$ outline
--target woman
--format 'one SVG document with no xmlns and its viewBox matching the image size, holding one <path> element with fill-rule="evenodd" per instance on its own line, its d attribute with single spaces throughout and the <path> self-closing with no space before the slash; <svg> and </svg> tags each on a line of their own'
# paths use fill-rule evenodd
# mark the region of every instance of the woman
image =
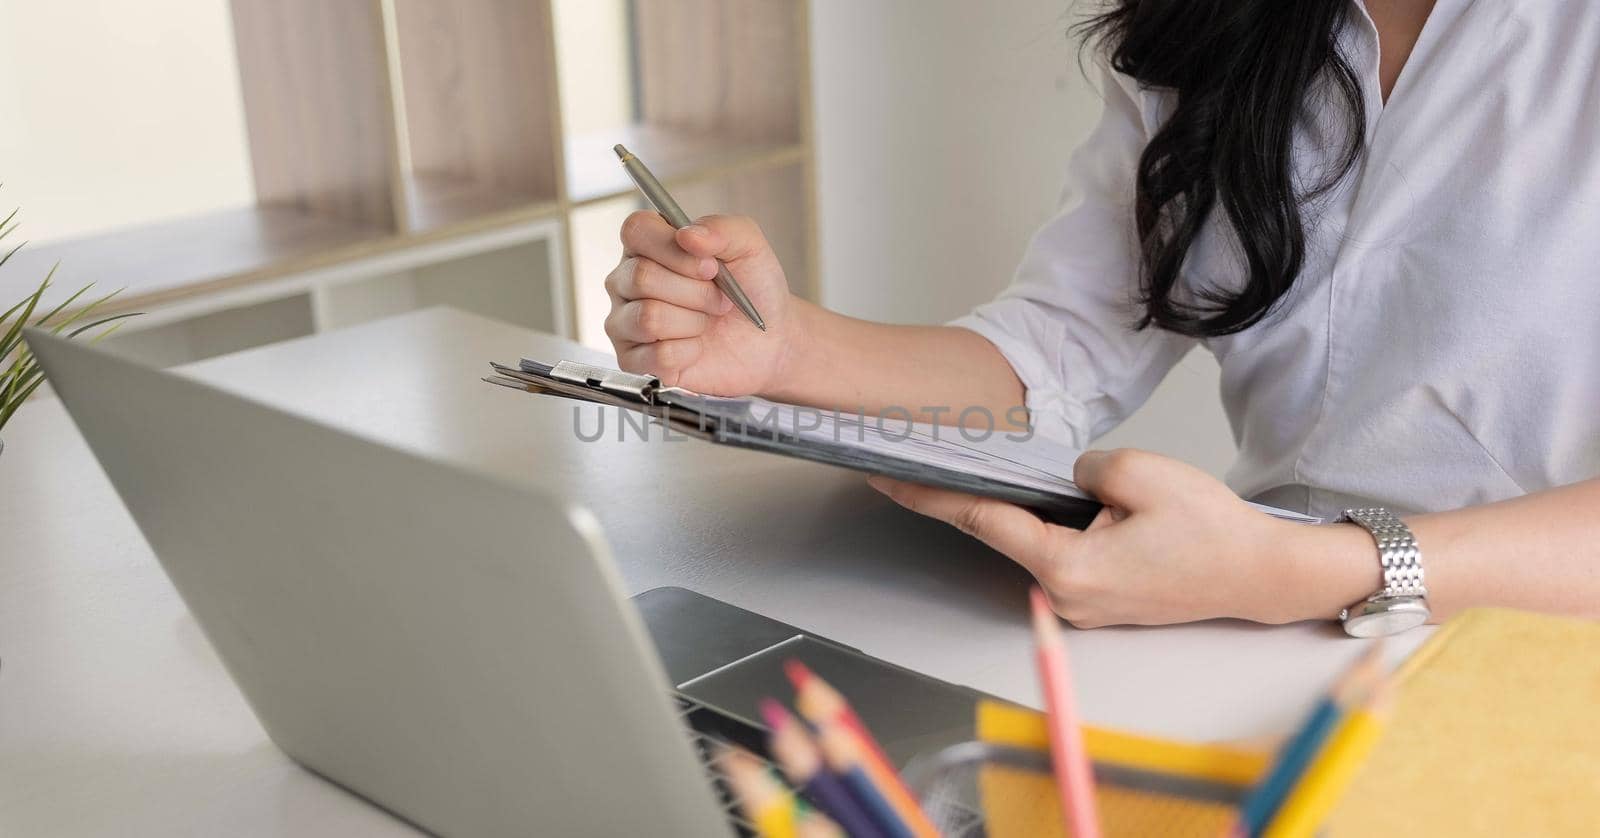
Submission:
<svg viewBox="0 0 1600 838">
<path fill-rule="evenodd" d="M 1102 122 L 1074 156 L 1061 212 L 1036 235 L 1009 290 L 947 327 L 890 326 L 846 318 L 792 297 L 772 251 L 751 219 L 712 216 L 676 233 L 651 212 L 632 215 L 622 230 L 625 258 L 607 280 L 613 307 L 606 324 L 622 365 L 702 392 L 748 394 L 825 407 L 913 405 L 980 406 L 996 417 L 1023 403 L 1036 430 L 1083 447 L 1136 409 L 1175 362 L 1198 341 L 1220 359 L 1224 402 L 1241 452 L 1226 485 L 1182 463 L 1138 450 L 1090 451 L 1078 461 L 1073 479 L 1108 505 L 1086 532 L 1056 527 L 1003 502 L 873 477 L 872 485 L 909 509 L 950 522 L 1028 568 L 1048 591 L 1059 614 L 1080 626 L 1171 623 L 1226 616 L 1273 623 L 1349 615 L 1351 633 L 1376 634 L 1483 604 L 1600 616 L 1600 49 L 1600 15 L 1586 2 L 1495 0 L 1124 0 L 1086 25 L 1106 64 Z M 1238 500 L 1243 496 L 1333 519 L 1350 507 L 1384 506 L 1405 517 L 1399 527 L 1374 514 L 1357 523 L 1310 527 L 1269 518 Z M 712 286 L 713 256 L 729 263 L 770 327 L 758 332 Z M 1372 530 L 1393 549 L 1382 563 Z"/>
</svg>

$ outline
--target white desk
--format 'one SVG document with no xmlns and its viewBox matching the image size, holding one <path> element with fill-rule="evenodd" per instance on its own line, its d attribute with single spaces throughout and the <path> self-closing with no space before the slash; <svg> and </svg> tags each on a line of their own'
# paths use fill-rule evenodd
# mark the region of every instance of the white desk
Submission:
<svg viewBox="0 0 1600 838">
<path fill-rule="evenodd" d="M 891 506 L 853 473 L 695 442 L 627 441 L 580 442 L 573 431 L 573 404 L 509 391 L 479 382 L 489 359 L 574 357 L 583 351 L 564 341 L 442 308 L 194 364 L 185 373 L 304 415 L 453 462 L 541 484 L 585 503 L 600 516 L 631 589 L 679 584 L 813 630 L 906 666 L 1027 703 L 1037 704 L 1025 610 L 1026 574 L 957 532 Z M 45 400 L 22 409 L 6 431 L 0 477 L 0 835 L 413 835 L 411 828 L 293 765 L 267 741 L 59 404 Z M 1163 629 L 1102 629 L 1069 638 L 1085 715 L 1094 723 L 1194 739 L 1245 738 L 1282 733 L 1359 647 L 1327 624 L 1275 628 L 1221 622 Z M 1397 657 L 1424 638 L 1418 631 L 1393 646 Z"/>
</svg>

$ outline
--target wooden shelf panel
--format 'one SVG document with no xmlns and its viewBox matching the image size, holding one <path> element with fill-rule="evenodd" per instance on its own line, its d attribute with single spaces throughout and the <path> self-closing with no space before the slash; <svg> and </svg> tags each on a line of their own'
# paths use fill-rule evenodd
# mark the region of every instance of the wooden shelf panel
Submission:
<svg viewBox="0 0 1600 838">
<path fill-rule="evenodd" d="M 419 181 L 423 206 L 407 206 L 413 231 L 435 225 L 426 222 L 440 210 L 468 210 L 481 199 L 497 210 L 520 203 L 555 202 L 557 197 L 556 131 L 551 115 L 554 111 L 554 62 L 547 0 L 392 0 L 395 62 L 399 79 L 399 124 L 405 135 L 401 177 Z M 441 203 L 429 207 L 429 182 L 454 178 L 435 196 Z"/>
<path fill-rule="evenodd" d="M 32 291 L 55 263 L 61 263 L 43 305 L 54 306 L 81 286 L 93 282 L 103 294 L 124 287 L 115 304 L 120 309 L 227 286 L 392 234 L 381 228 L 362 225 L 289 207 L 257 206 L 208 213 L 155 224 L 120 229 L 89 237 L 24 248 L 0 271 L 0 300 L 19 299 Z"/>
<path fill-rule="evenodd" d="M 510 190 L 472 179 L 449 174 L 411 173 L 404 182 L 407 198 L 408 215 L 406 229 L 414 231 L 428 231 L 459 224 L 470 224 L 510 213 L 524 211 L 534 214 L 553 211 L 554 199 L 548 196 Z"/>
<path fill-rule="evenodd" d="M 379 2 L 326 2 L 322 0 L 230 0 L 257 202 L 268 205 L 293 204 L 356 224 L 395 227 L 391 172 L 398 153 Z"/>
<path fill-rule="evenodd" d="M 668 186 L 711 179 L 745 169 L 789 164 L 804 159 L 805 148 L 797 143 L 752 141 L 651 125 L 635 124 L 615 129 L 571 135 L 565 139 L 569 200 L 576 205 L 629 195 L 636 189 L 613 152 L 613 145 L 623 144 L 650 167 L 651 171 Z M 691 216 L 712 210 L 696 208 L 685 203 L 685 209 Z"/>
<path fill-rule="evenodd" d="M 632 0 L 640 121 L 769 142 L 801 142 L 807 46 L 802 43 L 808 17 L 804 0 Z"/>
</svg>

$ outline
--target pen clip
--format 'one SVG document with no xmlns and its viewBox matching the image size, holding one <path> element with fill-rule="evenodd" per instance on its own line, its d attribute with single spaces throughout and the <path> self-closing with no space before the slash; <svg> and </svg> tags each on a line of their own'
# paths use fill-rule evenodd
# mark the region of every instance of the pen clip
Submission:
<svg viewBox="0 0 1600 838">
<path fill-rule="evenodd" d="M 564 360 L 554 365 L 549 373 L 552 378 L 579 385 L 598 388 L 611 393 L 629 397 L 648 404 L 655 403 L 655 394 L 660 385 L 660 380 L 653 376 L 637 374 Z"/>
</svg>

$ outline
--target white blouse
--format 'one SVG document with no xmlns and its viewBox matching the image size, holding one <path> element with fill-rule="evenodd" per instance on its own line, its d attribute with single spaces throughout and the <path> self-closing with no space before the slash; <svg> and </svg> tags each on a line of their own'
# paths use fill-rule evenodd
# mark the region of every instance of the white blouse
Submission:
<svg viewBox="0 0 1600 838">
<path fill-rule="evenodd" d="M 1361 501 L 1412 512 L 1489 502 L 1600 475 L 1600 7 L 1584 0 L 1438 0 L 1386 105 L 1380 96 L 1378 33 L 1358 1 L 1341 40 L 1367 99 L 1366 155 L 1310 215 L 1305 266 L 1277 313 L 1242 333 L 1202 341 L 1222 365 L 1221 394 L 1240 452 L 1227 481 L 1241 496 L 1326 517 Z M 1137 157 L 1172 105 L 1171 95 L 1108 71 L 1105 114 L 1089 139 L 1074 155 L 1060 213 L 1036 235 L 1009 289 L 955 324 L 974 330 L 998 346 L 1023 381 L 1038 431 L 1083 448 L 1132 413 L 1195 341 L 1158 330 L 1131 331 L 1138 272 L 1132 211 Z M 1227 286 L 1245 273 L 1213 215 L 1211 227 L 1191 254 L 1185 281 Z M 1302 121 L 1297 138 L 1297 168 L 1310 181 L 1329 164 L 1341 116 L 1330 109 Z"/>
</svg>

